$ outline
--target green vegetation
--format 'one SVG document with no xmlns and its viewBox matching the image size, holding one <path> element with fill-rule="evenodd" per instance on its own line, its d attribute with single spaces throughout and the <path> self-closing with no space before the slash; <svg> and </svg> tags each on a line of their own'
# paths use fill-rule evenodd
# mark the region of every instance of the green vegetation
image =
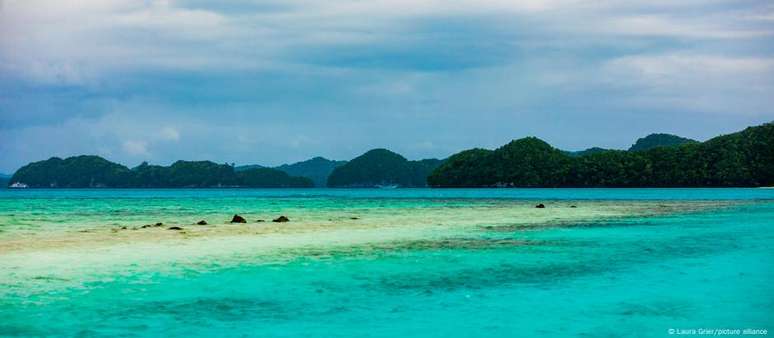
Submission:
<svg viewBox="0 0 774 338">
<path fill-rule="evenodd" d="M 249 170 L 251 169 L 266 168 L 266 167 L 260 165 L 256 165 L 254 164 L 252 165 L 247 165 L 235 166 L 234 169 L 237 172 Z"/>
<path fill-rule="evenodd" d="M 64 159 L 53 157 L 48 160 L 31 163 L 19 169 L 11 178 L 10 183 L 19 182 L 26 184 L 30 187 L 38 187 L 42 188 L 55 187 L 71 188 L 80 187 L 126 187 L 131 186 L 133 176 L 131 171 L 126 167 L 106 160 L 100 157 L 83 155 Z"/>
<path fill-rule="evenodd" d="M 567 155 L 576 157 L 589 155 L 607 151 L 611 149 L 607 149 L 598 147 L 593 147 L 584 150 L 578 151 L 565 151 L 563 152 Z"/>
<path fill-rule="evenodd" d="M 249 187 L 268 187 L 272 188 L 289 187 L 313 187 L 314 183 L 310 178 L 297 176 L 291 176 L 284 172 L 279 170 L 268 168 L 257 168 L 236 173 L 241 183 L 241 185 Z"/>
<path fill-rule="evenodd" d="M 561 151 L 534 137 L 515 140 L 495 150 L 473 149 L 460 152 L 443 161 L 435 159 L 412 161 L 386 149 L 374 149 L 350 161 L 333 161 L 318 157 L 305 161 L 272 169 L 255 165 L 237 167 L 205 161 L 178 161 L 169 166 L 143 164 L 131 169 L 96 156 L 78 156 L 65 159 L 57 158 L 31 163 L 18 170 L 10 179 L 0 176 L 0 185 L 6 187 L 10 183 L 20 182 L 34 188 L 85 188 L 90 187 L 143 188 L 270 187 L 310 187 L 326 184 L 330 187 L 367 187 L 394 185 L 405 187 L 423 187 L 428 185 L 436 187 L 689 187 L 774 186 L 774 122 L 700 142 L 665 134 L 653 134 L 639 140 L 629 151 L 592 148 L 577 152 Z"/>
<path fill-rule="evenodd" d="M 267 168 L 252 169 L 236 172 L 232 166 L 208 161 L 178 161 L 170 166 L 151 165 L 144 163 L 132 169 L 106 160 L 97 156 L 79 156 L 63 159 L 54 157 L 48 160 L 31 163 L 19 169 L 9 182 L 22 182 L 33 188 L 90 188 L 94 187 L 127 188 L 184 188 L 233 187 L 310 187 L 314 184 L 307 178 L 289 176 L 284 172 Z"/>
<path fill-rule="evenodd" d="M 272 168 L 286 173 L 289 175 L 303 177 L 311 179 L 315 186 L 320 187 L 325 187 L 329 175 L 335 168 L 346 163 L 346 161 L 339 161 L 329 160 L 322 157 L 315 157 L 311 159 L 291 164 L 285 164 Z M 269 168 L 259 165 L 242 165 L 234 167 L 235 172 L 240 172 L 252 169 L 265 168 Z"/>
<path fill-rule="evenodd" d="M 774 124 L 769 123 L 736 133 L 717 137 L 702 143 L 696 142 L 687 142 L 674 146 L 657 146 L 647 150 L 635 151 L 597 151 L 581 156 L 571 156 L 536 138 L 526 138 L 514 141 L 494 151 L 479 149 L 466 150 L 452 156 L 428 177 L 429 185 L 439 187 L 472 187 L 495 186 L 538 187 L 690 187 L 713 186 L 774 186 Z"/>
<path fill-rule="evenodd" d="M 328 178 L 327 185 L 331 187 L 372 187 L 382 185 L 397 185 L 403 187 L 423 187 L 427 185 L 427 175 L 440 164 L 441 160 L 431 159 L 416 161 L 409 161 L 400 155 L 385 149 L 373 149 L 341 166 L 335 168 Z"/>
<path fill-rule="evenodd" d="M 635 144 L 630 147 L 628 151 L 642 151 L 664 146 L 675 146 L 690 143 L 698 143 L 698 141 L 670 134 L 651 134 L 643 138 L 638 139 Z"/>
<path fill-rule="evenodd" d="M 314 157 L 314 158 L 304 161 L 291 164 L 286 164 L 273 168 L 291 175 L 305 177 L 311 179 L 316 187 L 325 187 L 329 176 L 335 168 L 344 165 L 348 161 L 339 161 L 329 160 L 322 157 Z"/>
</svg>

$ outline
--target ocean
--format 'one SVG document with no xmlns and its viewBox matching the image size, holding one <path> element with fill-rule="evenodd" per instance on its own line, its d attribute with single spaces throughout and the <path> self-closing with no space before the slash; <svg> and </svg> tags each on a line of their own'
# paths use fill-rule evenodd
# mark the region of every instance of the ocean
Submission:
<svg viewBox="0 0 774 338">
<path fill-rule="evenodd" d="M 656 337 L 718 333 L 768 333 L 774 325 L 774 189 L 211 189 L 85 190 L 0 190 L 0 337 L 329 337 Z M 244 217 L 248 223 L 229 223 L 235 213 Z M 291 220 L 285 223 L 271 222 L 282 214 Z"/>
</svg>

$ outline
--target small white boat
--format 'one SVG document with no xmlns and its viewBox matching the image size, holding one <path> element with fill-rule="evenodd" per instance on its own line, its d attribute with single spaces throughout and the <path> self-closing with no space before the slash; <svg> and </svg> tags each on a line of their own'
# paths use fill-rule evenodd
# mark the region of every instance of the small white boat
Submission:
<svg viewBox="0 0 774 338">
<path fill-rule="evenodd" d="M 376 185 L 377 188 L 384 189 L 393 189 L 398 188 L 398 185 L 394 185 L 395 184 L 391 185 Z"/>
<path fill-rule="evenodd" d="M 28 185 L 24 183 L 19 182 L 15 182 L 10 185 L 9 184 L 9 188 L 17 189 L 21 189 L 28 188 Z"/>
</svg>

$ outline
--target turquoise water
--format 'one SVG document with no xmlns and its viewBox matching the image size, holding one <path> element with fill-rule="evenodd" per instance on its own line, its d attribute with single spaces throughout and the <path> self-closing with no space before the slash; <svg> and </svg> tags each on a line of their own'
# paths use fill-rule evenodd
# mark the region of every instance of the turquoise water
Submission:
<svg viewBox="0 0 774 338">
<path fill-rule="evenodd" d="M 465 189 L 321 190 L 38 190 L 0 191 L 0 336 L 371 337 L 512 337 L 516 336 L 667 337 L 670 329 L 771 329 L 774 322 L 774 189 Z M 188 236 L 164 229 L 145 233 L 145 229 L 116 231 L 116 227 L 140 225 L 157 221 L 185 226 Z M 256 241 L 276 242 L 312 234 L 312 239 L 265 250 Z M 234 213 L 246 214 L 251 221 L 247 228 L 223 224 Z M 268 219 L 281 213 L 292 220 L 284 226 L 252 222 L 255 218 Z M 215 226 L 200 230 L 189 224 L 203 217 Z M 81 235 L 97 236 L 102 245 L 79 240 Z M 533 209 L 537 202 L 546 203 L 547 209 Z M 136 257 L 126 253 L 141 251 Z"/>
</svg>

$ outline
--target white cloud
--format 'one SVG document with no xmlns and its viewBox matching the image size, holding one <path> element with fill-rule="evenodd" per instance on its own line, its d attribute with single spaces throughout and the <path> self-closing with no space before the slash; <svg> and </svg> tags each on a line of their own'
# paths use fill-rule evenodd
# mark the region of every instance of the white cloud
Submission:
<svg viewBox="0 0 774 338">
<path fill-rule="evenodd" d="M 696 76 L 716 76 L 725 77 L 737 74 L 763 74 L 774 70 L 774 58 L 728 57 L 713 55 L 691 54 L 664 54 L 660 55 L 644 55 L 630 56 L 614 59 L 609 62 L 610 66 L 616 68 L 624 68 L 634 71 L 641 77 L 649 80 L 658 81 L 662 79 L 672 79 L 685 76 L 691 77 Z"/>
<path fill-rule="evenodd" d="M 163 140 L 175 141 L 179 141 L 180 139 L 180 133 L 176 128 L 170 127 L 165 127 L 160 130 L 160 135 Z"/>
<path fill-rule="evenodd" d="M 774 76 L 774 58 L 735 57 L 701 54 L 672 53 L 666 54 L 629 56 L 614 59 L 606 63 L 602 68 L 600 82 L 608 86 L 629 87 L 637 94 L 624 100 L 625 104 L 631 107 L 657 107 L 710 112 L 735 115 L 757 115 L 771 113 L 771 93 L 774 93 L 774 84 L 771 80 Z"/>
<path fill-rule="evenodd" d="M 774 28 L 757 22 L 772 15 L 770 7 L 753 6 L 744 10 L 713 10 L 704 8 L 719 4 L 729 6 L 730 1 L 635 1 L 623 3 L 615 1 L 545 0 L 508 1 L 498 0 L 448 2 L 439 0 L 411 1 L 405 0 L 349 1 L 289 1 L 287 11 L 225 14 L 214 8 L 188 8 L 180 1 L 27 1 L 6 1 L 0 12 L 0 70 L 22 76 L 36 82 L 80 85 L 98 83 L 118 71 L 131 71 L 139 69 L 228 70 L 288 69 L 287 54 L 293 51 L 317 46 L 371 42 L 411 37 L 414 32 L 410 20 L 456 16 L 469 17 L 508 17 L 509 23 L 532 22 L 528 30 L 503 24 L 501 28 L 520 34 L 519 43 L 531 38 L 540 40 L 543 33 L 556 34 L 550 38 L 571 44 L 579 37 L 601 38 L 605 36 L 664 37 L 695 39 L 727 39 L 772 36 Z"/>
<path fill-rule="evenodd" d="M 123 142 L 122 147 L 125 152 L 130 155 L 135 156 L 149 156 L 150 154 L 147 148 L 148 145 L 146 141 L 128 140 Z"/>
<path fill-rule="evenodd" d="M 770 27 L 767 29 L 751 27 L 734 27 L 735 22 L 729 22 L 706 20 L 698 20 L 690 18 L 652 15 L 637 15 L 633 16 L 614 17 L 595 23 L 594 28 L 607 33 L 634 36 L 645 36 L 691 38 L 712 39 L 727 39 L 769 36 L 774 35 L 774 31 Z"/>
<path fill-rule="evenodd" d="M 78 85 L 92 84 L 117 71 L 126 71 L 142 68 L 183 68 L 192 69 L 216 63 L 227 65 L 231 63 L 230 53 L 217 54 L 206 52 L 219 42 L 225 41 L 227 36 L 235 37 L 228 19 L 212 12 L 177 8 L 162 1 L 150 2 L 146 5 L 133 1 L 79 1 L 73 2 L 7 1 L 0 12 L 0 67 L 0 71 L 11 72 L 38 83 Z"/>
</svg>

